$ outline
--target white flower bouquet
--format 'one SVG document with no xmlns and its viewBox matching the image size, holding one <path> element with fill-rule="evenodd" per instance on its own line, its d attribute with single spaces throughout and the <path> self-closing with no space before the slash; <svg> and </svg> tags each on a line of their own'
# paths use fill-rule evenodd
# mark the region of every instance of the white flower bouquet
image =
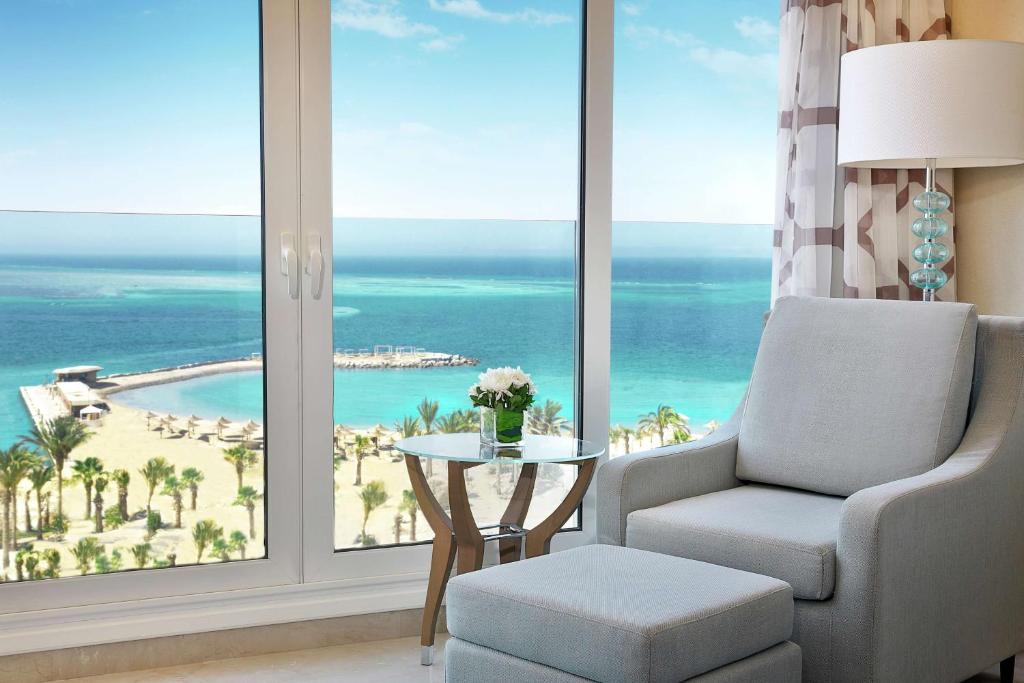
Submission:
<svg viewBox="0 0 1024 683">
<path fill-rule="evenodd" d="M 481 437 L 486 442 L 504 444 L 516 444 L 522 441 L 526 408 L 533 404 L 536 393 L 536 389 L 529 374 L 523 372 L 521 368 L 504 367 L 489 369 L 479 375 L 478 383 L 469 388 L 468 394 L 474 406 L 480 407 Z"/>
</svg>

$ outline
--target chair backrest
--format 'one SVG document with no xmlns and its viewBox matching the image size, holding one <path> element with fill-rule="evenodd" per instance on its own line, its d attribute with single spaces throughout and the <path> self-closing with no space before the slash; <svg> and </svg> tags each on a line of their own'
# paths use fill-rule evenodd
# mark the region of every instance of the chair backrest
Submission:
<svg viewBox="0 0 1024 683">
<path fill-rule="evenodd" d="M 977 315 L 973 305 L 966 304 L 788 297 L 778 300 L 764 330 L 740 426 L 736 471 L 739 479 L 847 496 L 861 489 L 926 472 L 945 461 L 963 437 L 970 396 L 974 362 Z"/>
</svg>

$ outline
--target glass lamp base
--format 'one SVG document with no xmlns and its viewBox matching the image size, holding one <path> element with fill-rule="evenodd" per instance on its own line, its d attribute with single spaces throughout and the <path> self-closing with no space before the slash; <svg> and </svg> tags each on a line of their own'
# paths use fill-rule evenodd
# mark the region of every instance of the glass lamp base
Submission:
<svg viewBox="0 0 1024 683">
<path fill-rule="evenodd" d="M 950 257 L 947 245 L 934 241 L 948 231 L 948 223 L 938 215 L 948 209 L 951 204 L 951 198 L 944 193 L 936 190 L 934 178 L 935 169 L 934 160 L 928 160 L 927 188 L 913 200 L 914 206 L 924 215 L 913 222 L 912 232 L 926 241 L 915 247 L 912 254 L 914 259 L 923 266 L 913 271 L 909 279 L 912 285 L 923 290 L 923 301 L 934 301 L 936 291 L 948 283 L 948 277 L 940 266 Z"/>
</svg>

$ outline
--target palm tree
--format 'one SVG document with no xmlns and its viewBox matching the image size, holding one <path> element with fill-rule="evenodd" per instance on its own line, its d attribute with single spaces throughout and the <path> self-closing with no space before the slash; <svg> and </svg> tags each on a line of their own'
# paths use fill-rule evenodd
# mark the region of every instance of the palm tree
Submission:
<svg viewBox="0 0 1024 683">
<path fill-rule="evenodd" d="M 75 558 L 77 567 L 80 571 L 81 575 L 86 575 L 91 569 L 93 564 L 99 556 L 103 554 L 105 550 L 101 543 L 93 536 L 80 538 L 75 546 L 70 548 L 71 555 Z"/>
<path fill-rule="evenodd" d="M 0 488 L 3 492 L 3 513 L 2 536 L 0 543 L 3 547 L 2 562 L 2 567 L 6 568 L 10 563 L 10 552 L 17 549 L 16 499 L 18 487 L 31 470 L 38 463 L 36 455 L 21 445 L 15 445 L 5 451 L 0 449 Z"/>
<path fill-rule="evenodd" d="M 673 407 L 663 404 L 659 404 L 656 410 L 649 413 L 640 419 L 640 426 L 653 434 L 658 435 L 661 447 L 665 445 L 665 432 L 671 428 L 680 427 L 685 427 L 687 420 L 684 416 L 678 413 Z"/>
<path fill-rule="evenodd" d="M 462 421 L 461 416 L 456 412 L 438 418 L 436 422 L 437 430 L 443 434 L 450 434 L 462 432 Z"/>
<path fill-rule="evenodd" d="M 174 467 L 164 457 L 154 457 L 147 461 L 143 468 L 138 471 L 147 483 L 148 493 L 146 509 L 148 518 L 152 510 L 151 504 L 153 496 L 158 486 L 168 477 L 174 473 Z"/>
<path fill-rule="evenodd" d="M 164 486 L 162 494 L 172 497 L 175 516 L 175 528 L 182 528 L 181 517 L 183 506 L 183 493 L 186 487 L 185 483 L 173 475 L 169 475 L 164 480 Z"/>
<path fill-rule="evenodd" d="M 195 524 L 192 534 L 197 553 L 196 563 L 201 564 L 203 553 L 216 539 L 221 537 L 223 533 L 223 529 L 212 519 L 204 519 Z"/>
<path fill-rule="evenodd" d="M 560 435 L 569 429 L 567 420 L 561 415 L 562 405 L 555 401 L 547 400 L 543 406 L 532 405 L 529 410 L 529 421 L 531 431 L 536 434 L 547 435 Z"/>
<path fill-rule="evenodd" d="M 132 546 L 131 551 L 137 568 L 144 569 L 150 561 L 152 546 L 148 543 L 143 543 Z"/>
<path fill-rule="evenodd" d="M 388 496 L 385 483 L 380 480 L 375 480 L 368 483 L 360 492 L 360 496 L 363 506 L 363 520 L 361 534 L 361 541 L 364 546 L 370 545 L 366 531 L 366 527 L 370 514 L 388 500 Z"/>
<path fill-rule="evenodd" d="M 362 486 L 362 461 L 368 454 L 373 445 L 372 439 L 368 436 L 360 434 L 356 434 L 354 442 L 354 446 L 356 458 L 356 465 L 354 486 Z"/>
<path fill-rule="evenodd" d="M 92 495 L 93 484 L 95 479 L 103 472 L 104 468 L 102 463 L 97 457 L 88 457 L 80 461 L 73 463 L 72 468 L 75 480 L 81 482 L 85 489 L 85 493 L 86 505 L 84 519 L 88 520 L 92 518 L 92 508 L 93 504 Z"/>
<path fill-rule="evenodd" d="M 255 524 L 255 510 L 257 502 L 262 498 L 262 494 L 259 494 L 253 486 L 244 486 L 239 489 L 233 505 L 245 507 L 248 513 L 249 519 L 249 539 L 256 539 Z"/>
<path fill-rule="evenodd" d="M 433 424 L 437 416 L 440 404 L 436 401 L 431 401 L 426 398 L 424 398 L 417 407 L 419 417 L 423 424 L 425 434 L 433 434 Z"/>
<path fill-rule="evenodd" d="M 211 549 L 211 553 L 215 556 L 220 558 L 222 562 L 228 562 L 230 558 L 229 554 L 231 550 L 230 544 L 222 537 L 218 537 L 213 542 Z"/>
<path fill-rule="evenodd" d="M 246 560 L 246 555 L 247 539 L 244 533 L 238 530 L 231 531 L 229 538 L 229 543 L 232 552 L 238 552 L 242 560 Z"/>
<path fill-rule="evenodd" d="M 622 427 L 621 430 L 621 437 L 623 441 L 625 454 L 629 454 L 631 447 L 631 439 L 637 439 L 641 438 L 641 435 L 636 428 Z"/>
<path fill-rule="evenodd" d="M 128 506 L 128 486 L 130 482 L 130 473 L 124 469 L 117 469 L 111 475 L 112 480 L 117 484 L 118 490 L 118 506 L 122 519 L 127 521 L 129 519 Z"/>
<path fill-rule="evenodd" d="M 41 558 L 47 565 L 47 569 L 43 571 L 43 575 L 48 578 L 58 578 L 60 574 L 61 553 L 55 548 L 50 548 L 42 551 Z"/>
<path fill-rule="evenodd" d="M 425 396 L 418 406 L 417 411 L 424 427 L 423 433 L 428 435 L 433 433 L 433 425 L 439 410 L 439 403 L 436 401 L 430 401 Z M 427 469 L 426 474 L 429 478 L 433 473 L 433 459 L 427 459 Z"/>
<path fill-rule="evenodd" d="M 394 533 L 394 544 L 401 544 L 401 534 L 404 518 L 403 513 L 397 512 L 394 518 L 394 523 L 393 527 Z"/>
<path fill-rule="evenodd" d="M 25 531 L 27 533 L 31 533 L 34 531 L 32 523 L 30 506 L 32 495 L 32 489 L 30 488 L 25 491 L 24 500 Z M 30 470 L 25 477 L 31 477 L 31 470 Z"/>
<path fill-rule="evenodd" d="M 53 460 L 57 478 L 58 499 L 57 510 L 57 516 L 63 518 L 63 500 L 62 496 L 63 482 L 63 469 L 67 459 L 73 451 L 91 437 L 85 426 L 71 415 L 56 418 L 42 425 L 33 427 L 29 435 L 22 437 L 24 441 L 43 449 Z"/>
<path fill-rule="evenodd" d="M 246 469 L 257 463 L 257 454 L 240 444 L 227 449 L 223 449 L 224 456 L 224 460 L 233 465 L 237 476 L 238 487 L 240 490 L 243 486 L 243 475 Z"/>
<path fill-rule="evenodd" d="M 419 434 L 421 429 L 421 424 L 419 418 L 411 416 L 405 416 L 401 422 L 395 422 L 394 429 L 402 438 L 407 438 L 415 436 Z"/>
<path fill-rule="evenodd" d="M 609 428 L 609 433 L 608 435 L 610 447 L 614 447 L 623 437 L 623 427 L 620 423 Z"/>
<path fill-rule="evenodd" d="M 402 500 L 399 507 L 400 511 L 404 512 L 408 515 L 410 524 L 410 540 L 416 542 L 416 531 L 418 507 L 418 503 L 414 491 L 407 489 L 402 492 Z"/>
<path fill-rule="evenodd" d="M 103 522 L 104 524 L 103 513 L 104 500 L 102 495 L 106 488 L 109 482 L 109 476 L 101 473 L 95 480 L 94 485 L 96 494 L 93 501 L 95 508 L 95 533 L 101 533 L 104 531 Z"/>
<path fill-rule="evenodd" d="M 181 482 L 189 489 L 191 498 L 190 505 L 190 509 L 194 512 L 197 508 L 197 500 L 199 484 L 205 479 L 204 475 L 198 468 L 190 467 L 183 470 L 181 474 Z"/>
<path fill-rule="evenodd" d="M 684 426 L 678 426 L 673 429 L 672 436 L 672 443 L 684 443 L 693 440 L 693 435 L 688 426 L 682 425 Z"/>
<path fill-rule="evenodd" d="M 54 479 L 54 469 L 52 463 L 48 461 L 43 463 L 41 460 L 28 472 L 28 479 L 35 494 L 37 511 L 36 538 L 42 541 L 44 524 L 42 497 L 42 490 Z"/>
</svg>

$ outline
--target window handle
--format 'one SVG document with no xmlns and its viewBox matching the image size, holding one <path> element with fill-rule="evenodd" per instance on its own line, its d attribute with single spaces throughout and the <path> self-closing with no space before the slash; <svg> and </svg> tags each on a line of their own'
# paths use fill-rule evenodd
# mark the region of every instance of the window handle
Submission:
<svg viewBox="0 0 1024 683">
<path fill-rule="evenodd" d="M 314 300 L 319 300 L 322 296 L 325 265 L 322 247 L 322 236 L 317 233 L 311 233 L 308 238 L 308 256 L 305 266 L 305 273 L 311 277 L 311 284 L 310 291 Z"/>
<path fill-rule="evenodd" d="M 300 293 L 300 285 L 298 267 L 298 257 L 295 250 L 295 242 L 293 233 L 283 233 L 280 238 L 281 242 L 280 266 L 282 275 L 285 275 L 288 279 L 288 286 L 289 296 L 294 300 L 298 300 Z"/>
</svg>

